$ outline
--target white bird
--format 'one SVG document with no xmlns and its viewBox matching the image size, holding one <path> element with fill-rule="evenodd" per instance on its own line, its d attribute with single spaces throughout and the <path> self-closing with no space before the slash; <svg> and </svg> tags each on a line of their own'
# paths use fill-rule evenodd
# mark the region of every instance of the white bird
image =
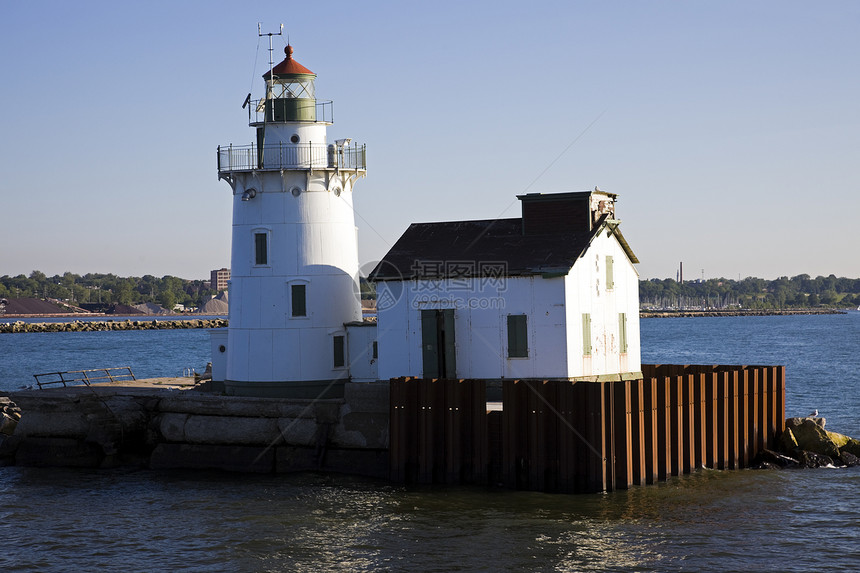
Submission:
<svg viewBox="0 0 860 573">
<path fill-rule="evenodd" d="M 812 417 L 817 417 L 819 413 L 820 412 L 816 409 L 809 415 Z"/>
</svg>

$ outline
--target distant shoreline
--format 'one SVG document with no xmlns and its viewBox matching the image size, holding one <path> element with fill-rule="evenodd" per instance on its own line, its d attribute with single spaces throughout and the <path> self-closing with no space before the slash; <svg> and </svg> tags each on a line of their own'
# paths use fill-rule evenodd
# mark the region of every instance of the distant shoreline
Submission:
<svg viewBox="0 0 860 573">
<path fill-rule="evenodd" d="M 0 332 L 16 332 L 88 330 L 126 330 L 176 328 L 211 328 L 214 321 L 221 328 L 226 325 L 226 315 L 205 315 L 205 318 L 179 314 L 149 315 L 140 315 L 111 318 L 112 315 L 93 313 L 83 314 L 70 314 L 18 315 L 0 315 Z M 646 310 L 639 312 L 639 318 L 674 318 L 762 316 L 813 315 L 847 314 L 847 310 L 828 309 L 798 309 L 794 310 Z M 18 328 L 13 328 L 15 321 L 5 319 L 39 319 L 78 319 L 67 322 L 61 321 L 52 323 L 18 322 Z M 98 317 L 103 320 L 86 320 Z"/>
<path fill-rule="evenodd" d="M 200 315 L 194 314 L 173 313 L 157 314 L 137 314 L 131 315 L 99 313 L 94 312 L 92 313 L 61 313 L 39 314 L 0 314 L 0 320 L 5 319 L 65 318 L 76 319 L 84 319 L 96 317 L 101 317 L 109 320 L 118 318 L 127 319 L 151 319 L 156 318 L 160 319 L 193 320 L 201 316 L 222 316 L 219 313 L 209 313 Z M 228 316 L 224 312 L 223 316 Z"/>
<path fill-rule="evenodd" d="M 809 315 L 820 315 L 847 314 L 847 311 L 834 309 L 807 309 L 785 310 L 751 310 L 675 310 L 641 311 L 639 314 L 640 318 L 665 318 L 698 317 L 759 316 Z"/>
<path fill-rule="evenodd" d="M 204 329 L 227 327 L 228 323 L 227 318 L 163 318 L 169 315 L 161 315 L 160 319 L 150 314 L 145 320 L 107 320 L 99 321 L 91 320 L 83 321 L 79 320 L 68 322 L 10 322 L 0 323 L 0 334 L 7 333 L 62 332 L 115 331 L 132 330 L 175 329 L 199 328 Z"/>
</svg>

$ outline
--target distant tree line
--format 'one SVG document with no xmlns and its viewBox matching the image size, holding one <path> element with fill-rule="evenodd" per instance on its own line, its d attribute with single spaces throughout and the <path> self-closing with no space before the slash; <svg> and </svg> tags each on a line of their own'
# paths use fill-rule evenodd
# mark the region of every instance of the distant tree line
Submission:
<svg viewBox="0 0 860 573">
<path fill-rule="evenodd" d="M 860 307 L 860 279 L 838 278 L 834 275 L 813 278 L 806 274 L 793 277 L 782 277 L 772 280 L 749 277 L 738 281 L 725 278 L 679 282 L 672 279 L 653 279 L 640 281 L 640 302 L 643 306 L 657 308 L 731 308 L 764 309 L 832 307 L 841 308 Z M 50 277 L 39 271 L 33 271 L 30 275 L 0 276 L 0 298 L 24 298 L 57 299 L 73 304 L 92 303 L 134 305 L 151 301 L 171 310 L 178 303 L 188 307 L 199 307 L 218 293 L 209 288 L 208 281 L 183 279 L 168 275 L 160 278 L 149 275 L 141 277 L 121 277 L 111 274 L 86 274 L 82 276 L 68 272 Z M 362 297 L 373 297 L 372 285 L 362 284 Z"/>
<path fill-rule="evenodd" d="M 757 309 L 812 308 L 820 307 L 853 308 L 860 306 L 860 279 L 839 278 L 834 275 L 811 277 L 807 273 L 792 277 L 783 277 L 773 280 L 768 280 L 750 277 L 737 281 L 725 278 L 679 282 L 672 279 L 653 279 L 640 281 L 640 302 L 643 306 L 657 308 L 734 308 Z"/>
<path fill-rule="evenodd" d="M 149 275 L 141 277 L 121 277 L 111 274 L 98 274 L 90 273 L 82 276 L 70 272 L 49 277 L 39 271 L 33 271 L 30 275 L 4 276 L 0 277 L 0 298 L 24 298 L 55 299 L 78 305 L 82 304 L 101 303 L 107 305 L 114 303 L 132 305 L 150 302 L 158 304 L 167 309 L 173 309 L 178 303 L 188 307 L 198 307 L 218 293 L 209 289 L 208 281 L 196 280 L 187 280 L 168 275 L 160 278 Z"/>
</svg>

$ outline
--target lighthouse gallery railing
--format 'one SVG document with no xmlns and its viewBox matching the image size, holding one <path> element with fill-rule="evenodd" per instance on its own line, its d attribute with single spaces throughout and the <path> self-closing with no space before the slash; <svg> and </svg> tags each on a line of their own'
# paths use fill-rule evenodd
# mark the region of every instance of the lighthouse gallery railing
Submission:
<svg viewBox="0 0 860 573">
<path fill-rule="evenodd" d="M 279 143 L 263 145 L 262 151 L 256 144 L 244 146 L 218 146 L 217 157 L 219 174 L 234 171 L 247 171 L 261 169 L 285 169 L 334 168 L 356 170 L 366 170 L 366 144 L 339 147 L 333 144 L 298 144 Z"/>
</svg>

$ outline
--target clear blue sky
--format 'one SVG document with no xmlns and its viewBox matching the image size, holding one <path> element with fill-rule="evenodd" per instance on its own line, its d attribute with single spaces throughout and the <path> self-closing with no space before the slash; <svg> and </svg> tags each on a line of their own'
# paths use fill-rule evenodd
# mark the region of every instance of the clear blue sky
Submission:
<svg viewBox="0 0 860 573">
<path fill-rule="evenodd" d="M 104 272 L 205 279 L 209 270 L 229 265 L 231 210 L 230 186 L 216 179 L 216 145 L 250 143 L 253 137 L 241 104 L 249 89 L 260 96 L 267 57 L 265 38 L 258 46 L 257 21 L 271 32 L 284 22 L 298 61 L 318 74 L 317 97 L 334 100 L 334 122 L 329 138 L 348 137 L 368 145 L 368 176 L 357 185 L 355 199 L 362 264 L 379 259 L 410 222 L 520 216 L 516 194 L 601 189 L 619 194 L 618 214 L 643 278 L 672 278 L 683 260 L 686 278 L 831 274 L 860 278 L 860 166 L 860 33 L 860 2 L 737 1 L 387 2 L 48 2 L 4 2 L 0 22 L 0 194 L 0 275 Z M 276 38 L 276 62 L 283 57 L 284 40 Z"/>
</svg>

